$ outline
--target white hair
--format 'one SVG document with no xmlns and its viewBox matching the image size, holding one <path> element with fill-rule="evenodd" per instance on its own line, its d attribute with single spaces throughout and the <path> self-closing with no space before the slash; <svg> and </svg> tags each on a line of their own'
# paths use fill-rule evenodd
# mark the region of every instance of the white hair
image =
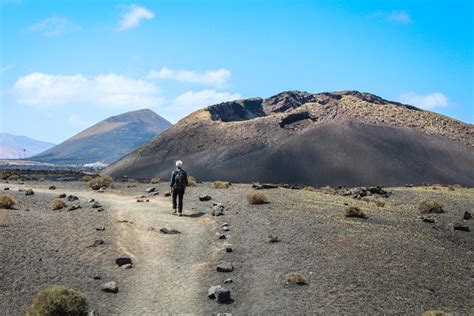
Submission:
<svg viewBox="0 0 474 316">
<path fill-rule="evenodd" d="M 183 164 L 181 160 L 177 160 L 179 161 L 176 161 L 176 167 L 182 167 Z"/>
</svg>

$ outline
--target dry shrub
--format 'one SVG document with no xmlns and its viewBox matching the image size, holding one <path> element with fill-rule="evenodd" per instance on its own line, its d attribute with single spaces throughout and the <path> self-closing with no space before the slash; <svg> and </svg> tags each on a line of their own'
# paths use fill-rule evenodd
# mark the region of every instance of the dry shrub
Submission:
<svg viewBox="0 0 474 316">
<path fill-rule="evenodd" d="M 367 216 L 359 207 L 355 206 L 349 206 L 346 210 L 345 216 L 348 217 L 366 218 L 367 218 Z"/>
<path fill-rule="evenodd" d="M 317 191 L 315 187 L 311 186 L 307 186 L 303 188 L 303 190 L 313 192 Z"/>
<path fill-rule="evenodd" d="M 188 176 L 188 186 L 196 186 L 197 184 L 196 178 L 192 176 Z"/>
<path fill-rule="evenodd" d="M 298 273 L 289 273 L 286 278 L 288 284 L 305 285 L 307 284 L 307 282 L 305 278 L 302 274 Z"/>
<path fill-rule="evenodd" d="M 378 199 L 374 200 L 375 205 L 378 207 L 383 207 L 385 206 L 385 202 L 380 200 L 376 200 Z"/>
<path fill-rule="evenodd" d="M 444 213 L 443 207 L 438 201 L 431 199 L 427 199 L 429 200 L 424 200 L 419 202 L 417 206 L 418 210 L 422 213 Z"/>
<path fill-rule="evenodd" d="M 0 208 L 7 209 L 13 209 L 14 207 L 17 203 L 16 199 L 11 195 L 9 194 L 0 194 Z"/>
<path fill-rule="evenodd" d="M 422 314 L 422 316 L 453 316 L 454 314 L 449 312 L 445 312 L 441 310 L 427 310 L 429 311 L 424 311 Z"/>
<path fill-rule="evenodd" d="M 336 190 L 333 188 L 329 186 L 325 186 L 321 188 L 322 192 L 326 194 L 336 194 Z"/>
<path fill-rule="evenodd" d="M 113 179 L 109 176 L 99 176 L 89 181 L 89 186 L 94 190 L 98 190 L 103 187 L 110 187 L 113 181 Z"/>
<path fill-rule="evenodd" d="M 14 175 L 11 175 L 6 179 L 10 181 L 15 181 L 20 179 L 21 178 L 17 175 L 13 174 Z"/>
<path fill-rule="evenodd" d="M 88 306 L 86 298 L 84 294 L 78 291 L 59 285 L 54 285 L 47 288 L 40 290 L 33 298 L 32 304 L 26 312 L 26 316 L 41 316 L 64 315 L 78 316 L 87 315 L 88 311 Z"/>
<path fill-rule="evenodd" d="M 151 184 L 159 184 L 161 181 L 161 179 L 157 177 L 156 178 L 152 178 L 150 181 Z M 188 180 L 189 182 L 189 179 Z"/>
<path fill-rule="evenodd" d="M 267 198 L 265 195 L 265 194 L 258 192 L 250 192 L 246 194 L 246 198 L 249 204 L 264 204 L 268 202 Z"/>
<path fill-rule="evenodd" d="M 93 178 L 90 176 L 87 175 L 80 178 L 81 183 L 82 182 L 88 182 L 92 180 Z"/>
<path fill-rule="evenodd" d="M 55 210 L 59 210 L 65 207 L 66 207 L 66 202 L 65 204 L 64 200 L 60 199 L 56 199 L 52 201 L 52 209 Z"/>
<path fill-rule="evenodd" d="M 420 219 L 424 222 L 431 223 L 435 223 L 435 219 L 431 217 L 423 216 L 421 216 Z"/>
<path fill-rule="evenodd" d="M 231 185 L 231 183 L 226 181 L 215 181 L 213 184 L 213 188 L 216 189 L 228 189 Z"/>
<path fill-rule="evenodd" d="M 273 243 L 278 242 L 280 241 L 279 236 L 271 233 L 272 234 L 268 234 L 268 237 L 267 235 L 269 242 Z"/>
</svg>

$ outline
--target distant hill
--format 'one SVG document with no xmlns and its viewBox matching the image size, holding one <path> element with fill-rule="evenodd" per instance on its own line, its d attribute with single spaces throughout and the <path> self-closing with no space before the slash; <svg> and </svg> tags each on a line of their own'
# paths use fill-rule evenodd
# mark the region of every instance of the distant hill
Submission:
<svg viewBox="0 0 474 316">
<path fill-rule="evenodd" d="M 0 133 L 0 159 L 21 159 L 29 157 L 44 151 L 54 146 L 55 144 L 50 143 L 37 140 L 24 136 L 19 136 L 6 133 Z"/>
<path fill-rule="evenodd" d="M 153 138 L 171 126 L 172 124 L 151 110 L 146 109 L 126 113 L 108 118 L 86 129 L 54 147 L 30 158 L 32 160 L 51 163 L 62 164 L 84 164 L 101 163 L 110 164 Z"/>
<path fill-rule="evenodd" d="M 344 185 L 348 186 L 371 185 L 402 185 L 408 183 L 457 183 L 474 187 L 474 126 L 431 112 L 422 110 L 412 106 L 386 100 L 372 94 L 355 91 L 346 91 L 313 94 L 299 91 L 287 91 L 266 99 L 256 98 L 232 101 L 214 105 L 190 114 L 165 132 L 105 169 L 102 173 L 116 177 L 126 176 L 137 178 L 167 177 L 176 159 L 182 159 L 190 174 L 203 181 L 216 180 L 225 180 L 237 182 L 250 182 L 254 181 L 314 185 Z"/>
</svg>

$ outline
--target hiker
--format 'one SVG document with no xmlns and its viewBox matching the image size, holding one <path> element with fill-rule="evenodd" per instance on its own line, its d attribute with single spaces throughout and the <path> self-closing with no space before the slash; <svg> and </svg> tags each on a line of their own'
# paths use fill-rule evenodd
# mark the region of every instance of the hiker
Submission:
<svg viewBox="0 0 474 316">
<path fill-rule="evenodd" d="M 173 214 L 177 214 L 176 213 L 178 209 L 178 216 L 182 216 L 183 204 L 183 198 L 185 191 L 186 186 L 188 185 L 188 181 L 187 174 L 182 168 L 182 161 L 178 160 L 176 163 L 176 169 L 171 173 L 170 186 L 170 192 L 172 193 L 173 209 Z M 178 197 L 178 203 L 176 202 Z"/>
</svg>

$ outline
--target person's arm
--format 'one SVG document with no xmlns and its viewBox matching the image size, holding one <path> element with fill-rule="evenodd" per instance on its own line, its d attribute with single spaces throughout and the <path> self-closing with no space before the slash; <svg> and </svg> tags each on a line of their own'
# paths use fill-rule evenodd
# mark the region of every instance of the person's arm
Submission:
<svg viewBox="0 0 474 316">
<path fill-rule="evenodd" d="M 186 172 L 184 173 L 185 177 L 185 184 L 187 188 L 188 185 L 188 177 Z"/>
<path fill-rule="evenodd" d="M 175 177 L 175 172 L 174 170 L 171 174 L 170 183 L 170 189 L 171 191 L 174 185 Z"/>
</svg>

